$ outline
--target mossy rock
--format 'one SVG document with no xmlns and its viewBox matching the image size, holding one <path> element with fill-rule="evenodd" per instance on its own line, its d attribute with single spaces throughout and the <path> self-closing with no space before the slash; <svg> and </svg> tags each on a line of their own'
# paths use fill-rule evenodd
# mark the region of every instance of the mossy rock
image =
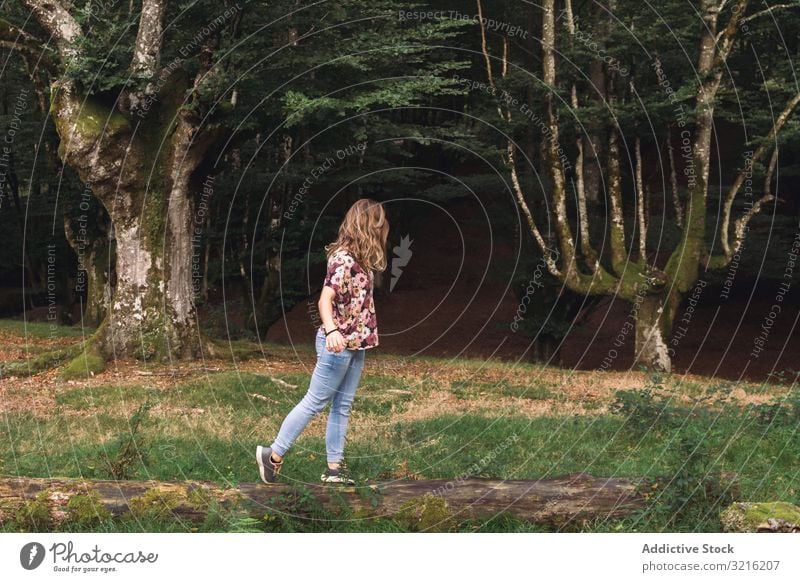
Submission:
<svg viewBox="0 0 800 582">
<path fill-rule="evenodd" d="M 63 367 L 60 372 L 60 378 L 66 380 L 81 379 L 94 374 L 102 372 L 105 368 L 105 360 L 97 349 L 90 348 L 82 352 Z"/>
<path fill-rule="evenodd" d="M 800 525 L 800 507 L 787 502 L 737 502 L 730 506 L 721 513 L 720 518 L 723 528 L 726 532 L 750 533 L 757 532 L 769 519 L 782 520 L 790 524 Z"/>
</svg>

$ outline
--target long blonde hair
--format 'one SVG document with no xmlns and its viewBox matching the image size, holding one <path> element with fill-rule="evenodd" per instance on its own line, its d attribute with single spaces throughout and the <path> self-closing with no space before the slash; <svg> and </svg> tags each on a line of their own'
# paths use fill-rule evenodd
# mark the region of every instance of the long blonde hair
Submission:
<svg viewBox="0 0 800 582">
<path fill-rule="evenodd" d="M 365 198 L 357 201 L 351 206 L 339 228 L 338 235 L 335 241 L 325 247 L 328 257 L 338 250 L 348 250 L 364 270 L 384 271 L 387 265 L 386 248 L 389 226 L 383 206 L 377 201 Z"/>
</svg>

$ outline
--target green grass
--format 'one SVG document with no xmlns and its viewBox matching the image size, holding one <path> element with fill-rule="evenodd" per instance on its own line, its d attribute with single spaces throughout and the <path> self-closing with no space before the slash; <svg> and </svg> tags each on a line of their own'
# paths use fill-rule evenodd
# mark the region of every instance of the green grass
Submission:
<svg viewBox="0 0 800 582">
<path fill-rule="evenodd" d="M 740 475 L 741 498 L 800 502 L 796 427 L 780 426 L 767 431 L 758 423 L 741 426 L 742 417 L 721 418 L 715 427 L 692 425 L 664 433 L 652 431 L 641 439 L 628 433 L 625 420 L 617 415 L 587 417 L 491 418 L 464 414 L 414 422 L 389 424 L 385 438 L 354 442 L 348 446 L 348 458 L 353 471 L 363 479 L 378 480 L 389 477 L 401 462 L 424 478 L 448 479 L 464 475 L 510 479 L 533 479 L 580 471 L 598 475 L 654 478 L 675 473 L 677 468 L 671 449 L 684 433 L 699 436 L 713 457 L 706 472 L 735 471 Z M 125 418 L 97 413 L 88 421 L 62 417 L 42 422 L 27 414 L 9 415 L 0 443 L 3 473 L 45 477 L 52 475 L 72 477 L 109 478 L 107 465 L 120 450 L 119 438 L 126 435 Z M 135 437 L 135 452 L 128 477 L 134 479 L 201 479 L 223 483 L 252 482 L 258 478 L 252 456 L 255 443 L 266 441 L 269 433 L 236 435 L 227 439 L 216 438 L 211 429 L 197 430 L 181 438 L 163 436 L 177 419 L 146 416 Z M 316 482 L 324 460 L 324 441 L 320 438 L 300 438 L 283 471 L 299 482 Z M 171 396 L 190 404 L 221 405 L 219 394 L 187 384 Z M 224 402 L 240 415 L 251 415 L 253 407 L 243 396 L 232 391 Z M 703 522 L 681 527 L 690 531 L 714 531 L 719 528 L 716 510 Z M 65 439 L 78 421 L 93 425 L 80 441 Z M 653 516 L 640 519 L 639 528 L 659 529 L 658 507 L 651 508 Z M 102 401 L 111 409 L 120 394 L 109 388 L 101 399 L 93 398 L 94 408 Z M 86 403 L 73 391 L 60 401 L 82 410 Z M 146 389 L 135 389 L 127 397 L 136 402 L 148 399 Z M 265 389 L 252 378 L 246 378 L 245 389 Z M 619 524 L 599 523 L 593 527 L 603 531 Z M 324 520 L 313 527 L 324 528 Z"/>
<path fill-rule="evenodd" d="M 534 367 L 524 373 L 503 363 L 438 362 L 442 374 L 413 383 L 380 364 L 365 374 L 356 397 L 347 446 L 348 463 L 359 479 L 377 481 L 415 474 L 423 478 L 448 480 L 466 476 L 506 479 L 539 479 L 580 471 L 599 476 L 654 479 L 667 477 L 671 482 L 654 493 L 645 512 L 620 520 L 598 520 L 573 527 L 582 531 L 719 531 L 720 501 L 695 487 L 726 470 L 738 473 L 739 500 L 800 502 L 800 438 L 797 421 L 800 401 L 796 394 L 782 403 L 746 408 L 724 402 L 728 384 L 674 383 L 668 378 L 655 379 L 653 389 L 621 392 L 609 411 L 589 410 L 590 414 L 535 416 L 504 407 L 505 415 L 490 412 L 500 397 L 567 402 L 570 394 L 551 380 L 537 381 Z M 259 481 L 253 456 L 255 445 L 270 442 L 285 415 L 305 393 L 310 377 L 305 373 L 252 373 L 225 371 L 200 375 L 172 384 L 101 385 L 57 390 L 54 409 L 45 415 L 28 411 L 3 413 L 0 434 L 0 473 L 7 475 L 113 478 L 173 480 L 209 480 L 225 485 Z M 203 531 L 405 531 L 409 526 L 396 520 L 357 520 L 322 514 L 304 506 L 298 519 L 275 514 L 256 521 L 235 512 L 213 514 L 199 526 L 150 519 L 65 526 L 67 531 L 185 531 L 188 526 Z M 325 463 L 324 418 L 298 439 L 282 472 L 295 482 L 316 482 Z M 458 531 L 553 531 L 559 528 L 498 516 L 494 519 L 458 524 Z M 456 366 L 459 372 L 473 368 L 514 371 L 513 379 L 496 382 L 446 379 Z M 451 394 L 451 402 L 432 413 L 403 415 L 426 398 L 438 398 Z M 454 413 L 453 403 L 481 405 Z M 693 397 L 677 405 L 674 395 Z"/>
<path fill-rule="evenodd" d="M 465 400 L 484 399 L 495 399 L 507 397 L 535 400 L 550 400 L 565 401 L 566 397 L 548 387 L 540 385 L 530 386 L 513 384 L 503 380 L 496 383 L 483 383 L 461 380 L 450 382 L 450 389 L 457 398 Z"/>
<path fill-rule="evenodd" d="M 94 332 L 94 328 L 82 328 L 79 326 L 69 326 L 46 323 L 34 322 L 26 322 L 23 320 L 0 319 L 0 331 L 11 333 L 24 337 L 26 334 L 32 338 L 43 339 L 60 337 L 67 338 L 74 338 L 89 337 Z"/>
<path fill-rule="evenodd" d="M 377 480 L 390 476 L 392 468 L 404 460 L 410 469 L 427 478 L 453 478 L 463 475 L 509 479 L 531 479 L 581 471 L 603 476 L 656 477 L 674 473 L 669 451 L 679 434 L 652 435 L 637 443 L 625 433 L 623 420 L 609 416 L 576 419 L 520 418 L 491 419 L 466 415 L 392 426 L 395 438 L 387 442 L 356 442 L 347 450 L 352 470 L 362 478 Z M 200 479 L 226 483 L 249 482 L 257 478 L 252 456 L 255 440 L 220 440 L 205 432 L 182 439 L 160 437 L 164 427 L 158 420 L 147 421 L 136 437 L 137 451 L 129 478 L 139 479 Z M 740 474 L 742 499 L 777 499 L 795 503 L 799 502 L 795 431 L 787 426 L 765 434 L 755 426 L 742 430 L 729 422 L 707 435 L 706 447 L 721 454 L 707 470 L 711 472 L 734 470 Z M 116 449 L 113 437 L 100 444 L 84 441 L 52 447 L 67 424 L 57 421 L 43 425 L 22 414 L 11 422 L 17 445 L 16 466 L 4 465 L 3 472 L 45 477 L 51 475 L 108 478 L 103 468 Z M 301 438 L 284 471 L 298 482 L 316 482 L 324 459 L 324 442 L 318 438 Z M 716 531 L 718 508 L 702 523 L 693 523 L 688 531 Z M 112 430 L 120 427 L 111 416 L 96 417 L 97 430 Z M 639 527 L 646 530 L 659 529 L 660 524 L 648 516 L 640 519 Z M 611 529 L 618 523 L 595 523 L 597 530 Z M 3 459 L 8 457 L 10 443 L 3 441 Z M 482 460 L 487 450 L 495 452 L 489 461 Z M 658 507 L 650 508 L 658 519 Z M 313 526 L 324 529 L 324 522 Z M 26 439 L 37 434 L 32 443 Z"/>
</svg>

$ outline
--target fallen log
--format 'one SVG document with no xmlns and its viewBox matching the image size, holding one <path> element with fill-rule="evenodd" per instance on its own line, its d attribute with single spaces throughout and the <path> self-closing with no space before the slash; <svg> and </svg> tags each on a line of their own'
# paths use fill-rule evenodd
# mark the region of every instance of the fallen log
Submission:
<svg viewBox="0 0 800 582">
<path fill-rule="evenodd" d="M 55 525 L 71 520 L 89 519 L 93 517 L 154 516 L 197 522 L 206 518 L 210 507 L 237 509 L 257 518 L 276 513 L 306 517 L 313 511 L 321 510 L 330 514 L 340 514 L 344 511 L 361 518 L 401 518 L 425 529 L 435 529 L 436 523 L 459 520 L 491 518 L 503 513 L 532 522 L 565 524 L 577 519 L 622 517 L 646 506 L 648 486 L 642 487 L 643 483 L 623 478 L 604 478 L 578 473 L 548 479 L 518 480 L 467 479 L 459 480 L 397 480 L 353 487 L 312 484 L 302 485 L 249 483 L 227 488 L 215 483 L 202 481 L 128 481 L 6 477 L 0 476 L 0 523 L 25 523 L 39 529 L 31 515 Z"/>
</svg>

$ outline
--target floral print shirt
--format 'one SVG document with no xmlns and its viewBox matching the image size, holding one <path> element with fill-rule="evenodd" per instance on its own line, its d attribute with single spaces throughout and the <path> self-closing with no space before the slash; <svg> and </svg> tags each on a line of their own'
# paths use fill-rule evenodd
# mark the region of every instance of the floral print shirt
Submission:
<svg viewBox="0 0 800 582">
<path fill-rule="evenodd" d="M 331 287 L 335 292 L 333 304 L 333 316 L 334 322 L 343 336 L 347 349 L 368 349 L 378 345 L 378 336 L 376 315 L 373 297 L 373 272 L 364 270 L 348 251 L 338 250 L 328 258 L 327 271 L 323 286 Z"/>
</svg>

